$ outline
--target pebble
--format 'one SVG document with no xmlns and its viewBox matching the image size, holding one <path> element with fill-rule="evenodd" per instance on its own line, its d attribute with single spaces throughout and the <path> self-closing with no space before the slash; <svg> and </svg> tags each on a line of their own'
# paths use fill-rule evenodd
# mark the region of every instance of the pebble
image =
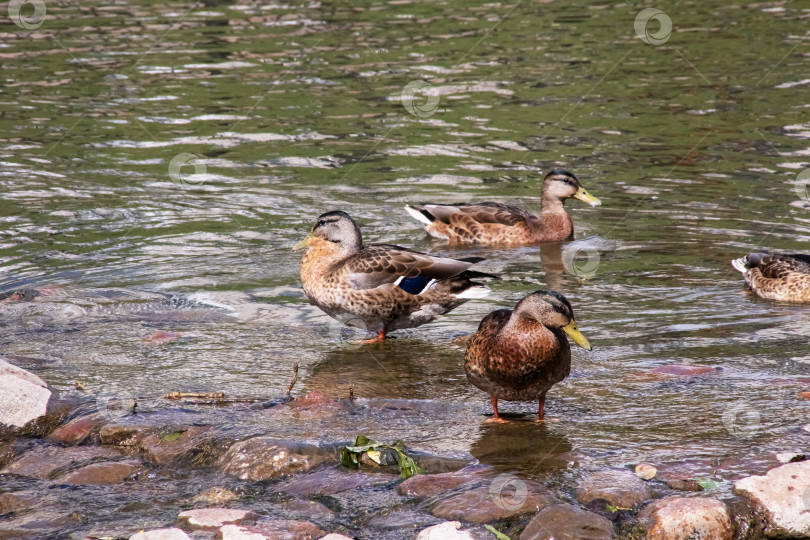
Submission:
<svg viewBox="0 0 810 540">
<path fill-rule="evenodd" d="M 236 443 L 230 447 L 220 460 L 220 469 L 224 472 L 242 480 L 259 481 L 272 479 L 300 473 L 329 462 L 333 462 L 337 459 L 316 445 L 298 444 L 292 441 L 279 440 L 265 437 L 254 437 Z"/>
<path fill-rule="evenodd" d="M 614 538 L 614 528 L 612 522 L 605 517 L 570 504 L 555 504 L 544 509 L 534 516 L 520 535 L 518 540 L 544 540 L 565 539 L 590 540 L 609 540 Z"/>
<path fill-rule="evenodd" d="M 641 463 L 636 465 L 635 470 L 635 474 L 640 478 L 644 480 L 650 480 L 655 477 L 657 473 L 657 469 L 653 465 L 646 463 Z"/>
<path fill-rule="evenodd" d="M 254 521 L 258 518 L 258 514 L 249 510 L 222 508 L 205 508 L 182 511 L 178 516 L 177 520 L 179 524 L 187 527 L 192 531 L 196 530 L 215 531 L 225 525 L 230 524 L 240 525 L 250 521 Z"/>
<path fill-rule="evenodd" d="M 669 497 L 654 502 L 645 507 L 639 514 L 639 522 L 646 526 L 647 540 L 732 540 L 734 529 L 726 505 L 719 500 L 708 498 Z"/>
</svg>

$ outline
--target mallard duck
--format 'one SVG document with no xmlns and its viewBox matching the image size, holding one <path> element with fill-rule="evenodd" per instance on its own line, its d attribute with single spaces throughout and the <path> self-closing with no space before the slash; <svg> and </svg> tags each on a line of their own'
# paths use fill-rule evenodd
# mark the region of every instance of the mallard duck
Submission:
<svg viewBox="0 0 810 540">
<path fill-rule="evenodd" d="M 498 400 L 517 401 L 528 401 L 539 400 L 538 419 L 543 421 L 546 392 L 570 374 L 571 354 L 566 334 L 577 344 L 590 352 L 591 347 L 587 340 L 578 329 L 570 303 L 562 294 L 549 290 L 539 290 L 528 295 L 518 302 L 514 310 L 496 310 L 485 317 L 470 341 L 465 358 L 465 369 L 468 380 L 478 388 L 489 393 L 495 421 L 501 421 L 498 411 Z"/>
<path fill-rule="evenodd" d="M 565 241 L 573 236 L 573 224 L 564 207 L 565 200 L 573 197 L 595 206 L 601 205 L 601 201 L 587 192 L 573 173 L 556 167 L 548 173 L 543 184 L 541 198 L 542 205 L 540 214 L 536 215 L 514 206 L 492 202 L 444 205 L 428 203 L 404 206 L 408 213 L 423 224 L 427 233 L 434 237 L 449 240 L 450 244 L 474 243 L 481 244 L 502 244 L 523 245 Z"/>
<path fill-rule="evenodd" d="M 304 292 L 312 303 L 340 322 L 376 333 L 377 337 L 369 342 L 382 341 L 388 331 L 415 327 L 429 322 L 474 298 L 481 298 L 489 294 L 490 288 L 470 280 L 476 277 L 498 277 L 493 275 L 469 270 L 472 265 L 485 259 L 478 257 L 455 259 L 436 257 L 397 246 L 384 244 L 364 244 L 359 227 L 349 215 L 341 211 L 331 211 L 318 216 L 309 237 L 299 243 L 298 248 L 306 247 L 300 271 Z"/>
<path fill-rule="evenodd" d="M 804 254 L 770 254 L 763 252 L 756 252 L 744 257 L 730 261 L 734 268 L 743 273 L 744 279 L 755 295 L 768 299 L 793 302 L 810 302 L 810 255 Z"/>
</svg>

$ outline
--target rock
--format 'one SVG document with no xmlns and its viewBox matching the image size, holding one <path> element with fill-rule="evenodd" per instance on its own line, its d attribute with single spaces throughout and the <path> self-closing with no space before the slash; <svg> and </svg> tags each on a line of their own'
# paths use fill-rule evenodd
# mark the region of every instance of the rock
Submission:
<svg viewBox="0 0 810 540">
<path fill-rule="evenodd" d="M 278 440 L 265 437 L 254 437 L 234 444 L 222 457 L 220 461 L 220 467 L 222 471 L 243 480 L 259 481 L 282 477 L 304 472 L 324 463 L 331 462 L 335 459 L 332 455 L 325 455 L 325 451 L 316 445 L 299 444 L 289 441 Z"/>
<path fill-rule="evenodd" d="M 653 465 L 645 463 L 641 463 L 636 465 L 635 470 L 635 474 L 640 478 L 644 480 L 650 480 L 655 477 L 657 473 L 657 469 Z"/>
<path fill-rule="evenodd" d="M 477 523 L 486 523 L 537 511 L 556 502 L 553 496 L 536 484 L 524 481 L 512 475 L 500 475 L 487 484 L 443 498 L 431 511 L 434 516 L 448 520 L 460 520 Z"/>
<path fill-rule="evenodd" d="M 33 497 L 28 497 L 13 493 L 2 493 L 0 496 L 0 515 L 6 514 L 10 512 L 14 512 L 28 508 L 29 508 L 36 504 L 37 499 Z"/>
<path fill-rule="evenodd" d="M 94 463 L 83 467 L 65 475 L 56 480 L 61 483 L 75 485 L 111 485 L 119 483 L 136 473 L 141 469 L 141 465 L 139 461 L 129 460 L 131 461 Z"/>
<path fill-rule="evenodd" d="M 258 518 L 258 514 L 248 510 L 221 508 L 206 508 L 182 511 L 178 516 L 177 520 L 180 525 L 184 526 L 193 531 L 198 530 L 214 531 L 225 525 L 230 524 L 241 525 L 245 523 L 254 521 Z"/>
<path fill-rule="evenodd" d="M 326 520 L 333 518 L 336 514 L 325 505 L 316 501 L 306 501 L 293 499 L 282 503 L 281 506 L 284 512 L 285 517 L 293 516 L 297 514 L 311 519 Z"/>
<path fill-rule="evenodd" d="M 84 447 L 71 447 L 65 448 L 53 446 L 46 446 L 32 449 L 25 453 L 19 458 L 13 461 L 0 471 L 3 474 L 15 474 L 23 476 L 29 476 L 43 479 L 48 478 L 60 469 L 95 460 L 112 460 L 121 457 L 121 454 L 111 449 L 90 446 Z"/>
<path fill-rule="evenodd" d="M 279 519 L 263 521 L 252 526 L 226 525 L 220 528 L 217 538 L 221 540 L 310 540 L 319 539 L 327 533 L 312 523 L 306 521 L 288 520 Z"/>
<path fill-rule="evenodd" d="M 0 360 L 0 394 L 3 398 L 0 402 L 0 424 L 19 428 L 46 414 L 48 406 L 52 393 L 45 382 L 35 375 L 4 360 Z"/>
<path fill-rule="evenodd" d="M 320 539 L 321 540 L 354 540 L 350 538 L 341 534 L 334 533 L 330 533 Z"/>
<path fill-rule="evenodd" d="M 647 540 L 732 540 L 734 529 L 726 505 L 719 500 L 708 498 L 669 497 L 664 499 L 658 500 L 645 507 L 638 516 L 640 522 L 647 528 Z"/>
<path fill-rule="evenodd" d="M 443 455 L 427 454 L 417 451 L 411 451 L 409 454 L 426 474 L 435 474 L 453 472 L 466 468 L 477 460 L 471 455 L 464 453 L 457 455 Z M 482 469 L 490 467 L 480 466 Z"/>
<path fill-rule="evenodd" d="M 708 373 L 714 373 L 720 370 L 719 368 L 710 366 L 690 365 L 684 365 L 672 364 L 654 368 L 653 372 L 659 374 L 677 376 L 693 376 Z"/>
<path fill-rule="evenodd" d="M 163 331 L 161 330 L 140 339 L 145 343 L 155 345 L 160 345 L 173 342 L 177 340 L 180 336 L 180 334 L 168 331 Z"/>
<path fill-rule="evenodd" d="M 803 400 L 810 400 L 810 392 L 806 391 L 805 391 L 798 393 L 798 399 Z"/>
<path fill-rule="evenodd" d="M 465 484 L 478 480 L 483 480 L 480 474 L 487 467 L 471 467 L 460 471 L 440 474 L 422 474 L 414 476 L 400 483 L 397 489 L 398 493 L 403 496 L 432 497 L 457 488 Z"/>
<path fill-rule="evenodd" d="M 223 487 L 215 486 L 196 496 L 192 500 L 192 502 L 200 502 L 213 505 L 220 505 L 239 498 L 237 494 Z"/>
<path fill-rule="evenodd" d="M 388 530 L 402 530 L 412 528 L 414 529 L 427 527 L 438 524 L 442 521 L 431 515 L 427 514 L 411 509 L 402 509 L 391 511 L 387 509 L 365 522 L 363 528 L 370 528 Z"/>
<path fill-rule="evenodd" d="M 140 532 L 130 537 L 130 540 L 191 540 L 193 539 L 180 529 L 176 528 L 167 528 L 163 529 L 159 529 L 148 531 Z"/>
<path fill-rule="evenodd" d="M 519 540 L 609 540 L 614 538 L 614 528 L 612 522 L 605 517 L 569 504 L 556 504 L 542 510 L 533 517 L 519 537 Z"/>
<path fill-rule="evenodd" d="M 476 540 L 469 532 L 459 530 L 462 524 L 458 521 L 448 521 L 443 523 L 429 527 L 423 530 L 416 536 L 415 540 Z"/>
<path fill-rule="evenodd" d="M 67 423 L 59 427 L 47 436 L 48 440 L 69 445 L 77 445 L 84 441 L 98 428 L 101 423 L 101 418 L 99 414 L 92 414 L 74 419 Z"/>
<path fill-rule="evenodd" d="M 100 439 L 102 444 L 115 446 L 130 447 L 136 446 L 141 440 L 154 431 L 154 428 L 150 427 L 122 424 L 107 424 L 102 427 L 100 431 Z"/>
<path fill-rule="evenodd" d="M 665 481 L 666 485 L 671 489 L 679 491 L 696 492 L 704 491 L 698 480 L 693 479 L 669 477 Z"/>
<path fill-rule="evenodd" d="M 776 458 L 778 462 L 784 464 L 788 463 L 795 462 L 805 461 L 807 458 L 806 454 L 798 452 L 784 452 L 782 453 L 777 453 Z"/>
<path fill-rule="evenodd" d="M 583 477 L 576 489 L 576 495 L 581 503 L 586 504 L 597 499 L 603 499 L 616 508 L 625 509 L 631 508 L 651 497 L 650 489 L 642 480 L 631 471 L 622 469 L 608 469 L 589 473 Z"/>
<path fill-rule="evenodd" d="M 157 465 L 178 462 L 199 451 L 206 441 L 201 439 L 200 435 L 211 430 L 210 426 L 190 426 L 181 431 L 170 431 L 149 433 L 139 440 L 138 447 L 148 462 Z"/>
<path fill-rule="evenodd" d="M 749 498 L 764 511 L 769 526 L 765 529 L 768 537 L 779 537 L 783 536 L 798 537 L 810 536 L 810 460 L 783 465 L 771 470 L 765 476 L 751 476 L 734 482 L 735 491 Z"/>
</svg>

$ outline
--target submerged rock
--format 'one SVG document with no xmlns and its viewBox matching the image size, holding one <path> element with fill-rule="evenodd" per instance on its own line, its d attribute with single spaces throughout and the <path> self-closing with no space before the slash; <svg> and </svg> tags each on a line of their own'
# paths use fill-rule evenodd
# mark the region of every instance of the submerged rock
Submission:
<svg viewBox="0 0 810 540">
<path fill-rule="evenodd" d="M 297 444 L 291 441 L 280 440 L 264 437 L 254 437 L 234 444 L 222 457 L 220 461 L 220 467 L 222 471 L 243 480 L 260 481 L 291 475 L 307 471 L 319 465 L 334 461 L 335 457 L 318 446 L 305 444 Z"/>
<path fill-rule="evenodd" d="M 140 532 L 130 537 L 130 540 L 191 540 L 191 537 L 180 529 L 176 528 L 166 528 L 162 529 L 158 529 L 149 531 Z"/>
<path fill-rule="evenodd" d="M 119 483 L 138 472 L 142 466 L 140 462 L 131 460 L 119 462 L 110 462 L 94 463 L 80 468 L 57 479 L 57 482 L 74 485 L 111 485 Z"/>
<path fill-rule="evenodd" d="M 196 496 L 192 500 L 192 502 L 200 502 L 208 504 L 220 505 L 239 498 L 237 494 L 225 488 L 217 486 L 214 486 Z"/>
<path fill-rule="evenodd" d="M 206 508 L 204 509 L 198 509 L 182 511 L 178 516 L 177 520 L 179 524 L 183 525 L 193 531 L 198 530 L 214 531 L 225 525 L 230 524 L 241 525 L 247 522 L 255 521 L 259 516 L 254 512 L 247 510 L 223 508 Z"/>
<path fill-rule="evenodd" d="M 209 426 L 190 426 L 181 428 L 172 428 L 147 434 L 138 443 L 138 447 L 144 456 L 145 460 L 156 465 L 162 465 L 170 462 L 175 463 L 181 461 L 198 452 L 206 445 L 207 440 L 199 436 L 212 430 Z"/>
<path fill-rule="evenodd" d="M 583 477 L 576 489 L 576 495 L 579 501 L 585 504 L 598 499 L 604 500 L 616 508 L 629 509 L 650 498 L 651 494 L 649 486 L 631 471 L 622 469 L 607 469 L 589 473 Z"/>
<path fill-rule="evenodd" d="M 106 445 L 126 447 L 133 447 L 138 445 L 141 440 L 154 431 L 154 427 L 124 424 L 107 424 L 102 427 L 100 431 L 100 439 L 102 444 Z"/>
<path fill-rule="evenodd" d="M 613 523 L 605 517 L 569 504 L 555 504 L 544 509 L 534 516 L 521 534 L 518 540 L 609 540 L 615 537 Z"/>
<path fill-rule="evenodd" d="M 52 396 L 52 392 L 41 378 L 21 368 L 0 359 L 0 394 L 3 398 L 0 402 L 0 424 L 16 428 L 20 428 L 46 414 L 49 402 Z"/>
<path fill-rule="evenodd" d="M 38 499 L 32 496 L 27 496 L 16 493 L 2 493 L 0 496 L 0 515 L 33 507 Z"/>
<path fill-rule="evenodd" d="M 763 476 L 752 476 L 736 481 L 734 485 L 735 491 L 749 498 L 764 511 L 768 525 L 765 529 L 767 537 L 810 537 L 810 460 L 783 465 L 769 471 Z"/>
<path fill-rule="evenodd" d="M 477 523 L 485 523 L 535 512 L 556 502 L 554 497 L 537 484 L 523 481 L 511 475 L 501 475 L 485 485 L 445 497 L 430 511 L 434 516 L 449 520 L 461 520 Z"/>
<path fill-rule="evenodd" d="M 734 529 L 726 505 L 719 500 L 708 498 L 701 498 L 671 497 L 656 501 L 645 507 L 639 515 L 639 520 L 646 528 L 648 540 L 732 540 Z"/>
<path fill-rule="evenodd" d="M 319 539 L 327 533 L 311 522 L 293 520 L 279 519 L 277 520 L 266 520 L 251 526 L 233 525 L 229 524 L 220 528 L 218 536 L 221 540 L 310 540 Z"/>
<path fill-rule="evenodd" d="M 48 435 L 47 439 L 52 441 L 70 445 L 77 445 L 81 443 L 91 436 L 99 427 L 102 421 L 101 416 L 97 413 L 89 415 L 78 417 L 59 427 Z"/>
<path fill-rule="evenodd" d="M 414 476 L 402 482 L 397 489 L 399 494 L 405 496 L 428 497 L 432 497 L 457 488 L 463 485 L 476 481 L 483 481 L 482 472 L 490 468 L 482 466 L 474 466 L 459 471 L 439 474 L 422 474 Z"/>
<path fill-rule="evenodd" d="M 85 447 L 73 447 L 65 448 L 54 446 L 45 446 L 30 450 L 1 470 L 1 474 L 14 474 L 44 479 L 50 477 L 60 469 L 86 462 L 101 460 L 114 460 L 122 457 L 122 453 L 106 448 L 89 446 Z"/>
</svg>

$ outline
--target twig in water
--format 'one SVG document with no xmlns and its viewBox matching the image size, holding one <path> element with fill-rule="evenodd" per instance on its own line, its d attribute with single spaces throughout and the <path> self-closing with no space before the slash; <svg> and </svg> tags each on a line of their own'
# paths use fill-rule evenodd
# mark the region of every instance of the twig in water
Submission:
<svg viewBox="0 0 810 540">
<path fill-rule="evenodd" d="M 299 366 L 298 361 L 295 361 L 293 367 L 293 376 L 290 382 L 286 391 L 286 396 L 289 397 L 294 386 L 297 381 L 298 375 L 298 368 Z"/>
</svg>

